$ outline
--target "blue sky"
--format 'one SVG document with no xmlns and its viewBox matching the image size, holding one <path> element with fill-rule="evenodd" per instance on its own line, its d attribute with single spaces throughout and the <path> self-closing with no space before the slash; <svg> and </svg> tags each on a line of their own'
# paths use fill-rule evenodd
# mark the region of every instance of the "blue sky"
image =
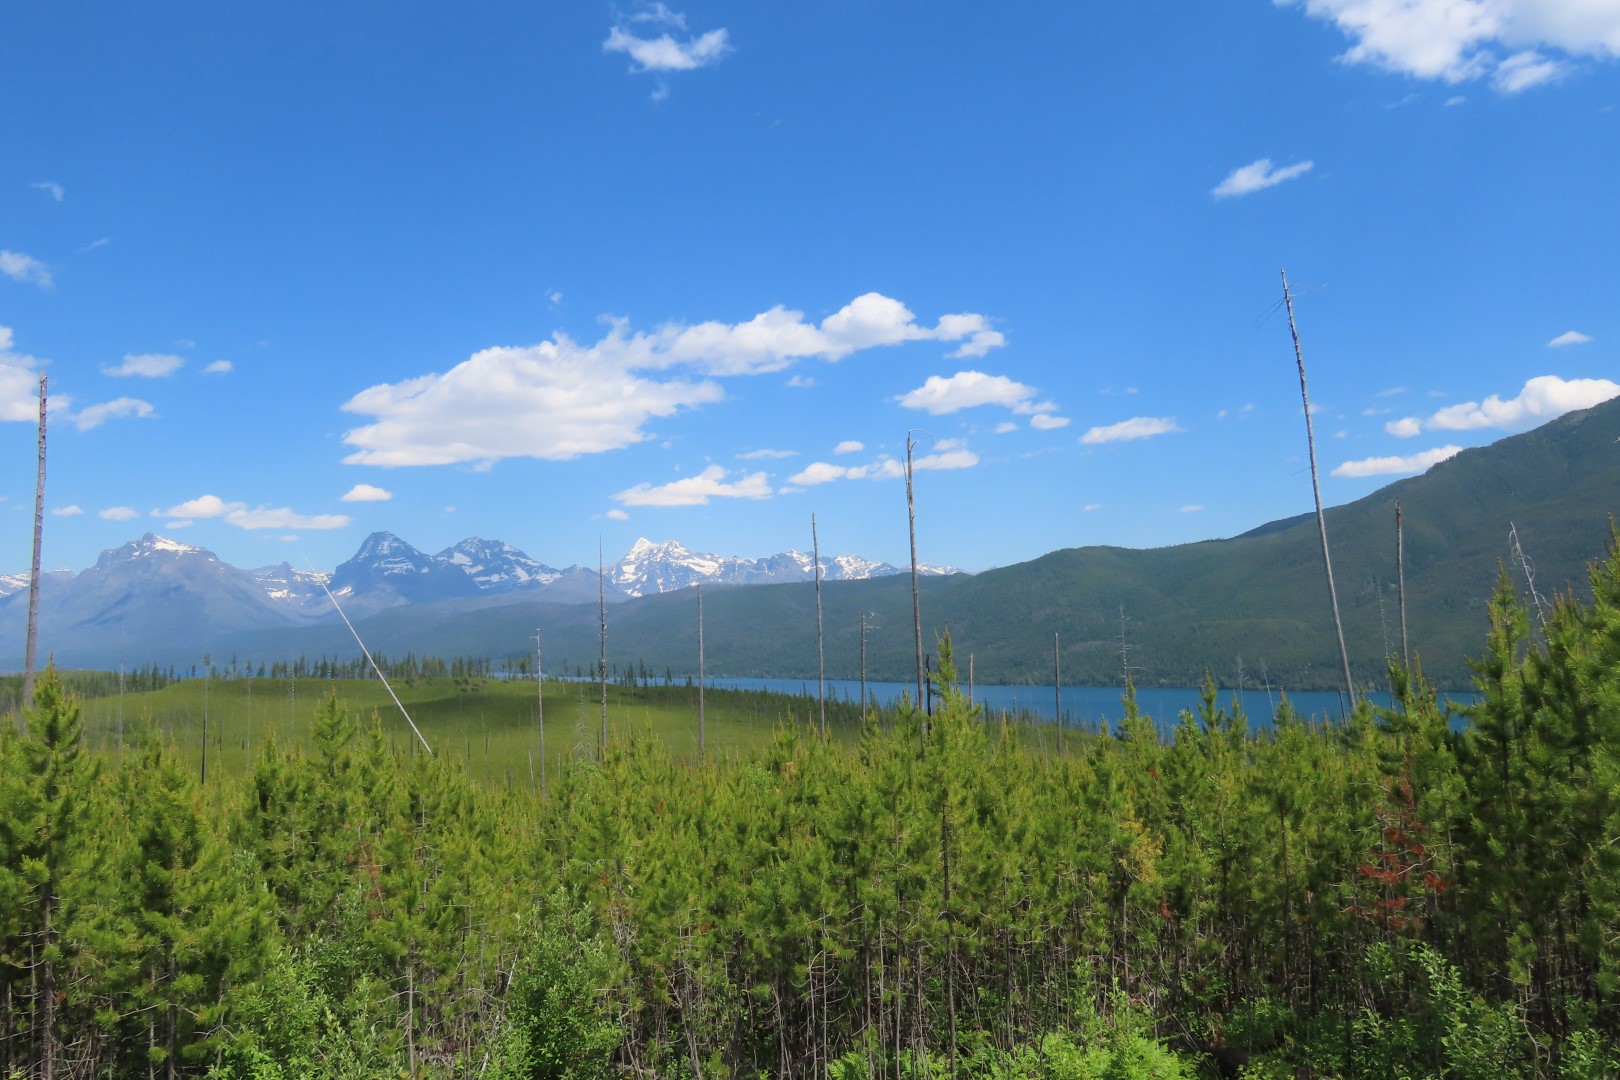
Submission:
<svg viewBox="0 0 1620 1080">
<path fill-rule="evenodd" d="M 1300 403 L 1278 273 L 1288 269 L 1307 355 L 1326 501 L 1346 502 L 1444 456 L 1619 393 L 1620 369 L 1620 4 L 1613 0 L 1333 0 L 1017 5 L 878 3 L 96 5 L 21 1 L 0 7 L 6 74 L 0 132 L 0 451 L 12 464 L 0 489 L 0 570 L 26 568 L 31 534 L 35 379 L 47 372 L 53 397 L 45 565 L 78 569 L 146 529 L 209 548 L 234 565 L 337 565 L 377 528 L 433 552 L 469 535 L 503 539 L 556 566 L 620 554 L 640 535 L 739 556 L 808 548 L 814 512 L 824 551 L 906 560 L 905 491 L 896 476 L 908 429 L 917 429 L 919 557 L 978 570 L 1081 544 L 1153 546 L 1232 534 L 1311 507 Z"/>
</svg>

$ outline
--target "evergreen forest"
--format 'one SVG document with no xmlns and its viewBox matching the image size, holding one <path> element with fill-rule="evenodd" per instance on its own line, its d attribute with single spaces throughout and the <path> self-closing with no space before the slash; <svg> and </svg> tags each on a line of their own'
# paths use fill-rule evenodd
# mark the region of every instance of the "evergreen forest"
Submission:
<svg viewBox="0 0 1620 1080">
<path fill-rule="evenodd" d="M 200 775 L 156 726 L 134 723 L 121 754 L 90 745 L 80 699 L 48 671 L 20 725 L 0 731 L 0 1076 L 62 1078 L 824 1077 L 828 1078 L 1597 1077 L 1620 1075 L 1620 546 L 1613 546 L 1584 591 L 1533 610 L 1500 578 L 1472 665 L 1479 702 L 1451 716 L 1418 669 L 1391 665 L 1392 709 L 1359 708 L 1344 724 L 1311 724 L 1287 712 L 1264 728 L 1222 701 L 1213 683 L 1167 735 L 1131 705 L 1114 729 L 1043 736 L 986 718 L 957 687 L 949 640 L 940 641 L 932 716 L 908 705 L 858 718 L 859 736 L 836 740 L 786 716 L 755 750 L 682 754 L 651 734 L 624 734 L 554 770 L 543 789 L 473 777 L 455 753 L 407 753 L 387 720 L 359 715 L 334 696 L 307 701 L 311 739 L 257 742 L 241 770 Z"/>
</svg>

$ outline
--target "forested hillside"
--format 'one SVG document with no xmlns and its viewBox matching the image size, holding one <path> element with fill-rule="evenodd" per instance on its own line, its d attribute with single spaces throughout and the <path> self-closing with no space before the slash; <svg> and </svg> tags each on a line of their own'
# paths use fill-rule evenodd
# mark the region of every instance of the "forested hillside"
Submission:
<svg viewBox="0 0 1620 1080">
<path fill-rule="evenodd" d="M 961 660 L 972 655 L 979 682 L 1051 682 L 1053 634 L 1061 636 L 1063 678 L 1072 683 L 1118 685 L 1122 680 L 1121 644 L 1127 645 L 1135 678 L 1142 684 L 1196 686 L 1208 671 L 1224 686 L 1269 684 L 1294 689 L 1330 689 L 1342 682 L 1314 515 L 1269 524 L 1233 539 L 1150 549 L 1077 547 L 997 570 L 920 581 L 926 641 L 949 629 Z M 1610 515 L 1620 509 L 1620 398 L 1457 457 L 1327 513 L 1348 648 L 1358 681 L 1383 687 L 1385 662 L 1401 648 L 1394 509 L 1398 499 L 1403 509 L 1409 638 L 1433 680 L 1449 690 L 1468 686 L 1466 656 L 1474 646 L 1499 563 L 1511 565 L 1520 590 L 1526 585 L 1508 543 L 1512 523 L 1545 595 L 1582 584 L 1585 565 L 1602 554 Z M 586 668 L 597 653 L 597 608 L 594 604 L 497 607 L 475 612 L 430 607 L 405 609 L 360 623 L 366 642 L 392 654 L 444 650 L 496 657 L 521 653 L 535 626 L 544 625 L 553 655 Z M 816 675 L 815 593 L 807 584 L 705 589 L 705 655 L 711 675 L 805 677 Z M 824 584 L 822 590 L 828 673 L 853 678 L 860 669 L 860 615 L 868 614 L 868 670 L 874 678 L 909 680 L 913 671 L 910 581 L 905 576 Z M 611 607 L 608 648 L 614 660 L 642 661 L 656 670 L 697 670 L 696 597 L 687 589 Z M 253 654 L 354 655 L 352 642 L 341 627 L 295 637 L 239 639 L 232 647 Z M 924 555 L 969 507 L 931 506 L 923 489 L 920 545 Z M 902 504 L 896 503 L 896 528 L 906 527 Z"/>
<path fill-rule="evenodd" d="M 396 756 L 377 723 L 362 725 L 330 699 L 317 710 L 313 753 L 265 747 L 246 781 L 198 781 L 161 742 L 107 761 L 84 747 L 78 704 L 48 675 L 24 731 L 0 734 L 0 1075 L 260 1077 L 833 1076 L 1129 1077 L 1134 1076 L 1612 1076 L 1620 1066 L 1620 844 L 1620 551 L 1591 574 L 1592 603 L 1560 602 L 1539 626 L 1503 580 L 1490 604 L 1471 725 L 1455 728 L 1420 677 L 1396 673 L 1397 707 L 1318 729 L 1284 716 L 1272 730 L 1252 730 L 1211 691 L 1168 741 L 1134 712 L 1115 731 L 1029 740 L 990 725 L 953 689 L 950 645 L 942 641 L 937 714 L 876 716 L 849 749 L 788 726 L 761 755 L 686 764 L 651 739 L 631 738 L 581 758 L 543 792 L 471 783 L 450 757 Z"/>
</svg>

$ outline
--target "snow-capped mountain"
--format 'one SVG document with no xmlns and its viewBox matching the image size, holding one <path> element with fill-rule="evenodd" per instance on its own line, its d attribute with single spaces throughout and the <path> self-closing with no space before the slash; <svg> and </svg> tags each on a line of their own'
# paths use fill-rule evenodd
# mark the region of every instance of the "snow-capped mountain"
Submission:
<svg viewBox="0 0 1620 1080">
<path fill-rule="evenodd" d="M 470 537 L 436 554 L 433 559 L 456 566 L 475 581 L 480 589 L 502 591 L 534 585 L 552 584 L 562 576 L 562 572 L 538 562 L 514 546 L 501 541 Z"/>
<path fill-rule="evenodd" d="M 527 598 L 558 604 L 594 603 L 601 581 L 594 566 L 553 569 L 507 543 L 471 537 L 430 556 L 393 534 L 379 531 L 368 536 L 354 556 L 328 574 L 283 563 L 246 571 L 229 565 L 208 550 L 151 534 L 102 553 L 95 565 L 78 574 L 57 570 L 42 576 L 40 647 L 63 664 L 108 665 L 138 646 L 143 654 L 183 659 L 214 650 L 229 636 L 313 628 L 338 620 L 327 588 L 352 620 L 407 605 L 434 604 L 441 616 L 454 616 Z M 607 599 L 618 602 L 701 584 L 739 585 L 807 581 L 813 578 L 813 559 L 803 552 L 789 551 L 758 559 L 695 553 L 675 542 L 656 544 L 643 538 L 607 572 Z M 0 663 L 6 663 L 8 645 L 22 646 L 28 601 L 28 573 L 0 576 Z M 899 568 L 854 556 L 824 556 L 821 563 L 825 581 L 851 580 L 900 573 Z"/>
<path fill-rule="evenodd" d="M 814 560 L 811 555 L 793 550 L 757 559 L 692 552 L 674 540 L 657 544 L 642 537 L 609 572 L 608 581 L 627 595 L 637 597 L 703 584 L 744 585 L 806 581 L 814 579 Z M 821 556 L 822 579 L 828 581 L 864 579 L 901 573 L 901 568 L 851 555 Z M 918 567 L 922 574 L 956 574 L 953 567 Z"/>
</svg>

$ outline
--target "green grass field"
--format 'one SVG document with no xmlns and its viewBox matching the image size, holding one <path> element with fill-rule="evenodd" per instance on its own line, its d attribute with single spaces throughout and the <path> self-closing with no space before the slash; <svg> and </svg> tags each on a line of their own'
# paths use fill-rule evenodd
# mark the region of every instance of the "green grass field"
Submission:
<svg viewBox="0 0 1620 1080">
<path fill-rule="evenodd" d="M 296 679 L 239 678 L 185 679 L 154 691 L 99 694 L 81 697 L 87 744 L 110 756 L 144 724 L 151 725 L 200 768 L 206 712 L 209 773 L 241 773 L 269 738 L 281 745 L 308 747 L 315 713 L 333 693 L 366 728 L 375 714 L 392 747 L 401 754 L 420 752 L 414 735 L 380 681 L 307 677 Z M 535 685 L 533 681 L 444 677 L 394 684 L 395 691 L 434 752 L 463 759 L 472 775 L 496 783 L 526 784 L 540 773 Z M 819 714 L 815 698 L 709 688 L 705 694 L 705 741 L 709 755 L 749 755 L 768 744 L 779 724 L 814 724 Z M 628 687 L 608 685 L 608 738 L 652 735 L 679 757 L 695 759 L 698 753 L 698 691 L 683 684 Z M 596 754 L 601 732 L 600 687 L 595 683 L 547 680 L 544 687 L 545 753 L 549 768 Z M 827 700 L 829 736 L 843 742 L 854 739 L 859 730 L 858 709 L 852 703 Z M 64 673 L 71 687 L 78 673 Z"/>
</svg>

